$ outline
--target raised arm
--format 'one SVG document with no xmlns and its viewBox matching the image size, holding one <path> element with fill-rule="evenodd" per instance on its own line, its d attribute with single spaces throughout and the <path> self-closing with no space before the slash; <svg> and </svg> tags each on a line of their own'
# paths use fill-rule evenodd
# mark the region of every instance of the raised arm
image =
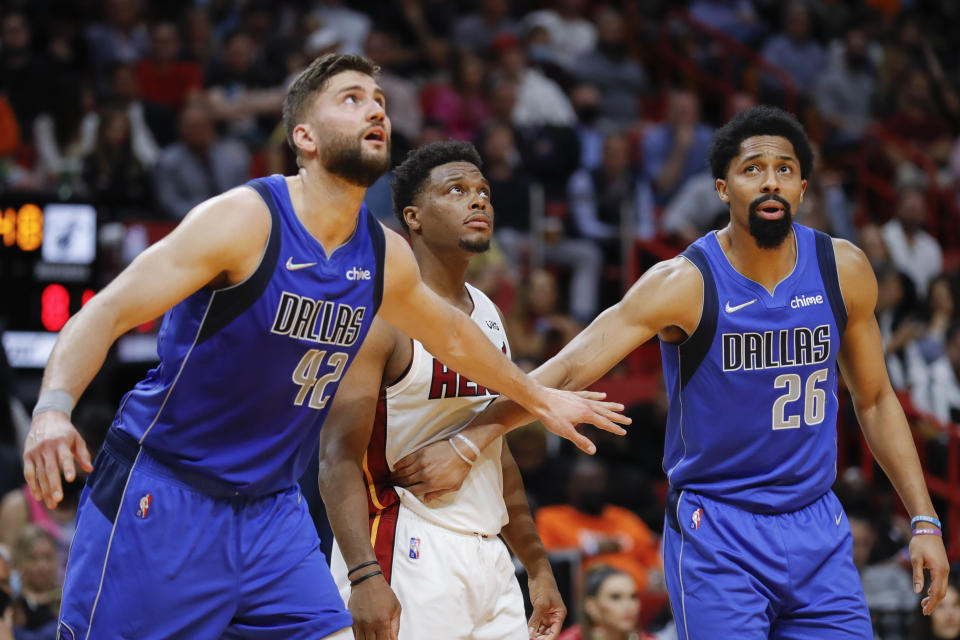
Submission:
<svg viewBox="0 0 960 640">
<path fill-rule="evenodd" d="M 835 239 L 834 244 L 841 287 L 848 317 L 838 360 L 841 372 L 850 391 L 855 411 L 872 454 L 886 473 L 911 517 L 918 515 L 936 516 L 926 485 L 913 439 L 902 408 L 889 380 L 884 362 L 881 337 L 874 313 L 877 297 L 877 284 L 869 263 L 863 253 L 849 242 Z M 923 612 L 928 615 L 946 594 L 948 566 L 942 538 L 932 535 L 914 535 L 910 543 L 910 554 L 913 567 L 915 592 L 920 592 L 924 582 L 923 569 L 931 572 L 931 584 L 926 598 L 922 602 Z M 917 527 L 927 527 L 927 523 L 919 523 Z"/>
<path fill-rule="evenodd" d="M 379 393 L 386 363 L 395 346 L 390 334 L 395 330 L 379 318 L 375 318 L 370 330 L 334 397 L 330 412 L 321 431 L 319 462 L 319 487 L 333 532 L 348 569 L 377 560 L 370 538 L 368 503 L 368 487 L 364 467 L 364 459 L 371 437 Z M 400 603 L 382 575 L 375 575 L 352 587 L 348 605 L 354 620 L 354 631 L 357 638 L 380 638 L 396 640 L 399 627 Z M 348 575 L 353 580 L 378 569 L 376 565 L 369 565 Z"/>
<path fill-rule="evenodd" d="M 25 442 L 24 475 L 33 494 L 52 509 L 62 498 L 60 470 L 69 481 L 75 478 L 74 456 L 88 471 L 92 468 L 89 454 L 84 443 L 70 422 L 68 413 L 101 366 L 112 343 L 126 331 L 162 314 L 181 300 L 206 285 L 219 286 L 238 282 L 254 271 L 261 257 L 270 229 L 270 215 L 257 193 L 248 188 L 238 188 L 198 206 L 171 234 L 142 253 L 120 274 L 67 322 L 59 336 L 46 367 L 41 388 L 41 398 L 56 398 L 55 409 L 37 413 Z"/>
<path fill-rule="evenodd" d="M 531 603 L 533 610 L 529 623 L 530 636 L 532 640 L 553 640 L 559 633 L 566 614 L 566 608 L 560 595 L 552 569 L 535 524 L 526 495 L 520 471 L 506 443 L 503 444 L 501 455 L 501 462 L 503 474 L 503 495 L 510 522 L 500 531 L 504 541 L 526 569 Z"/>
<path fill-rule="evenodd" d="M 613 421 L 625 421 L 606 407 L 570 393 L 548 389 L 534 382 L 500 352 L 468 316 L 445 302 L 423 283 L 411 250 L 398 234 L 388 231 L 387 239 L 384 296 L 380 312 L 383 318 L 423 344 L 426 349 L 449 367 L 479 384 L 509 396 L 554 430 L 567 430 L 580 423 L 587 422 L 615 433 L 624 433 Z"/>
</svg>

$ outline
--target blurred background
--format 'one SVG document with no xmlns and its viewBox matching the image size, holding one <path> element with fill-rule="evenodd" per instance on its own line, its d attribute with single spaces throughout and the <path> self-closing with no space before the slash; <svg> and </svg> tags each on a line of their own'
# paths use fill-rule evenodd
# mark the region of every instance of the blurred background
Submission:
<svg viewBox="0 0 960 640">
<path fill-rule="evenodd" d="M 24 492 L 19 457 L 44 364 L 62 325 L 137 254 L 170 231 L 194 204 L 254 177 L 297 170 L 279 119 L 283 94 L 291 79 L 315 57 L 328 52 L 361 53 L 379 63 L 393 127 L 394 163 L 419 144 L 447 138 L 474 141 L 482 156 L 497 216 L 494 248 L 474 261 L 470 279 L 502 306 L 516 359 L 528 370 L 551 356 L 655 262 L 676 255 L 694 238 L 727 222 L 706 162 L 707 147 L 715 129 L 740 110 L 759 103 L 776 104 L 798 115 L 814 143 L 818 158 L 798 221 L 858 244 L 869 256 L 880 285 L 877 313 L 890 375 L 908 414 L 953 563 L 960 560 L 960 311 L 957 306 L 960 239 L 960 4 L 952 0 L 526 0 L 417 0 L 330 2 L 303 0 L 33 0 L 0 3 L 0 410 L 0 606 L 13 599 L 14 625 L 0 624 L 0 640 L 50 637 L 80 484 L 69 489 L 63 506 L 50 512 Z M 570 610 L 568 637 L 673 637 L 658 548 L 666 486 L 661 464 L 666 404 L 656 342 L 643 346 L 595 386 L 627 405 L 635 422 L 624 439 L 596 433 L 598 456 L 587 459 L 534 424 L 508 437 Z M 960 603 L 954 588 L 934 619 L 920 620 L 905 550 L 910 528 L 901 505 L 864 445 L 847 395 L 840 390 L 838 492 L 847 509 L 877 638 L 960 638 Z M 75 423 L 96 450 L 122 395 L 156 363 L 156 320 L 122 337 L 74 412 Z M 367 206 L 388 225 L 394 225 L 387 174 L 368 191 Z M 302 481 L 313 500 L 320 535 L 330 541 L 313 474 Z M 611 589 L 637 606 L 620 612 L 603 604 Z"/>
</svg>

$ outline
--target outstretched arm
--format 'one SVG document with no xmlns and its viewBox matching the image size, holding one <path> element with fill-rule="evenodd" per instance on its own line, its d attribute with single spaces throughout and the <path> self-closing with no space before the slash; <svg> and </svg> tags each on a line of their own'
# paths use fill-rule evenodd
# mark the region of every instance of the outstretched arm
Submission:
<svg viewBox="0 0 960 640">
<path fill-rule="evenodd" d="M 558 354 L 531 374 L 539 383 L 564 389 L 582 389 L 597 380 L 634 349 L 660 332 L 676 333 L 679 337 L 692 334 L 699 322 L 702 296 L 702 281 L 696 268 L 684 258 L 676 258 L 656 265 L 635 283 L 620 302 L 602 313 Z M 420 496 L 430 494 L 433 498 L 458 488 L 469 469 L 468 465 L 451 454 L 448 447 L 433 443 L 405 457 L 395 465 L 396 482 Z M 460 433 L 472 440 L 481 450 L 496 438 L 535 419 L 521 407 L 505 398 L 497 400 Z M 592 454 L 595 450 L 593 443 L 571 425 L 562 429 L 550 428 L 553 432 L 574 442 L 581 450 Z M 594 394 L 587 396 L 598 402 L 602 395 Z"/>
<path fill-rule="evenodd" d="M 370 486 L 365 456 L 370 441 L 385 364 L 393 349 L 392 329 L 376 317 L 367 336 L 339 387 L 321 433 L 319 449 L 319 487 L 333 532 L 348 569 L 377 559 L 371 543 L 368 510 L 368 495 L 375 496 L 375 489 Z M 359 583 L 351 592 L 348 606 L 353 616 L 353 629 L 357 638 L 397 638 L 401 606 L 383 575 L 375 575 Z M 378 569 L 378 565 L 368 565 L 348 575 L 349 579 L 356 579 Z"/>
<path fill-rule="evenodd" d="M 527 499 L 519 469 L 505 441 L 500 455 L 503 473 L 503 494 L 510 522 L 500 531 L 504 540 L 526 569 L 531 603 L 533 610 L 529 623 L 530 640 L 553 640 L 560 632 L 566 611 L 544 548 L 536 528 Z"/>
<path fill-rule="evenodd" d="M 449 367 L 479 384 L 509 396 L 553 430 L 564 430 L 585 422 L 618 434 L 624 434 L 623 429 L 614 423 L 626 421 L 606 405 L 585 399 L 570 393 L 545 388 L 533 381 L 499 351 L 468 316 L 447 303 L 423 283 L 411 250 L 400 236 L 387 230 L 387 239 L 384 296 L 380 312 L 386 320 L 422 343 L 427 350 Z"/>
<path fill-rule="evenodd" d="M 913 439 L 902 408 L 887 375 L 879 329 L 874 314 L 877 297 L 877 283 L 868 261 L 861 251 L 846 241 L 834 241 L 839 276 L 848 318 L 839 356 L 840 369 L 850 391 L 856 413 L 870 450 L 891 481 L 911 517 L 918 515 L 936 516 L 926 485 Z M 923 612 L 928 615 L 946 595 L 948 564 L 942 538 L 934 535 L 914 535 L 910 543 L 910 554 L 913 565 L 915 591 L 920 592 L 924 582 L 923 570 L 928 569 L 932 575 L 928 596 L 922 601 Z M 927 527 L 924 522 L 917 527 Z"/>
<path fill-rule="evenodd" d="M 229 284 L 240 281 L 256 268 L 269 234 L 270 218 L 265 205 L 253 189 L 239 188 L 200 205 L 168 236 L 142 253 L 106 287 L 89 301 L 63 328 L 51 354 L 44 373 L 41 392 L 60 391 L 75 402 L 102 365 L 109 348 L 118 337 L 135 326 L 159 316 L 184 298 L 208 284 Z M 45 410 L 34 418 L 25 444 L 24 475 L 33 494 L 52 508 L 62 499 L 60 468 L 68 481 L 75 478 L 74 457 L 88 470 L 92 469 L 89 454 L 83 441 L 71 424 L 67 413 L 72 407 L 57 404 L 59 410 Z"/>
</svg>

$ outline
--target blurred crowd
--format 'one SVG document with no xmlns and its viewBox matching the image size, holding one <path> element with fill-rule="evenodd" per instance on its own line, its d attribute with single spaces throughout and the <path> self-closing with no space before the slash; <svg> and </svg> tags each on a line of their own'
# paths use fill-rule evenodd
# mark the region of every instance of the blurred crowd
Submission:
<svg viewBox="0 0 960 640">
<path fill-rule="evenodd" d="M 390 2 L 295 0 L 41 0 L 0 4 L 0 193 L 40 194 L 58 200 L 96 203 L 103 228 L 154 220 L 175 224 L 197 203 L 256 176 L 297 171 L 279 117 L 288 82 L 313 58 L 328 52 L 361 53 L 378 63 L 394 129 L 392 151 L 396 163 L 418 144 L 448 138 L 472 141 L 481 153 L 496 212 L 496 246 L 473 264 L 471 279 L 503 307 L 515 358 L 529 369 L 553 355 L 646 268 L 727 221 L 706 161 L 713 130 L 737 112 L 758 103 L 777 104 L 798 114 L 818 153 L 798 221 L 858 244 L 867 253 L 879 280 L 878 318 L 892 381 L 908 407 L 928 470 L 943 475 L 949 462 L 945 424 L 960 418 L 960 189 L 960 4 L 950 0 L 610 0 L 394 0 Z M 598 435 L 598 457 L 586 460 L 533 424 L 510 435 L 545 545 L 556 552 L 574 550 L 588 578 L 572 591 L 585 599 L 570 603 L 573 638 L 643 638 L 647 630 L 671 637 L 659 548 L 665 487 L 661 465 L 666 400 L 656 372 L 658 353 L 653 347 L 628 360 L 618 372 L 635 425 L 625 439 Z M 16 396 L 7 367 L 0 379 L 0 590 L 15 600 L 0 626 L 0 640 L 48 637 L 80 485 L 52 512 L 32 499 L 16 472 L 28 400 Z M 848 510 L 878 638 L 960 638 L 960 603 L 954 587 L 934 617 L 919 620 L 904 550 L 909 534 L 890 491 L 864 478 L 856 452 L 847 451 L 837 489 Z M 74 417 L 95 450 L 119 398 L 114 384 L 94 385 Z M 368 191 L 367 206 L 386 223 L 393 224 L 388 173 Z M 859 447 L 854 418 L 843 412 L 840 439 Z"/>
</svg>

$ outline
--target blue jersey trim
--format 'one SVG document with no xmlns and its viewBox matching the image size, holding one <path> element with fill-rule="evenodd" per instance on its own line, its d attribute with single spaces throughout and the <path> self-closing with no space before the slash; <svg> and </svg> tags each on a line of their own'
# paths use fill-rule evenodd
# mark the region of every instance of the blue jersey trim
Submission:
<svg viewBox="0 0 960 640">
<path fill-rule="evenodd" d="M 814 230 L 818 263 L 822 281 L 826 291 L 838 330 L 839 338 L 842 339 L 847 321 L 847 314 L 840 286 L 832 237 L 822 232 Z"/>
<path fill-rule="evenodd" d="M 264 292 L 269 284 L 279 258 L 282 234 L 280 216 L 275 203 L 263 179 L 251 180 L 248 185 L 255 189 L 269 208 L 271 219 L 271 228 L 264 254 L 255 272 L 248 278 L 235 286 L 217 290 L 218 295 L 213 297 L 206 319 L 197 338 L 196 344 L 201 344 L 232 321 L 256 302 Z"/>
<path fill-rule="evenodd" d="M 381 304 L 384 286 L 384 276 L 385 246 L 386 242 L 385 233 L 382 226 L 376 218 L 368 209 L 366 213 L 368 229 L 376 259 L 376 277 L 374 285 L 373 306 L 373 311 L 374 315 L 378 311 Z"/>
<path fill-rule="evenodd" d="M 680 369 L 680 380 L 681 390 L 685 387 L 707 355 L 711 347 L 716 331 L 719 306 L 717 288 L 711 268 L 701 248 L 695 245 L 691 245 L 681 254 L 686 258 L 700 271 L 703 281 L 703 305 L 699 324 L 693 334 L 685 341 L 679 345 Z"/>
</svg>

